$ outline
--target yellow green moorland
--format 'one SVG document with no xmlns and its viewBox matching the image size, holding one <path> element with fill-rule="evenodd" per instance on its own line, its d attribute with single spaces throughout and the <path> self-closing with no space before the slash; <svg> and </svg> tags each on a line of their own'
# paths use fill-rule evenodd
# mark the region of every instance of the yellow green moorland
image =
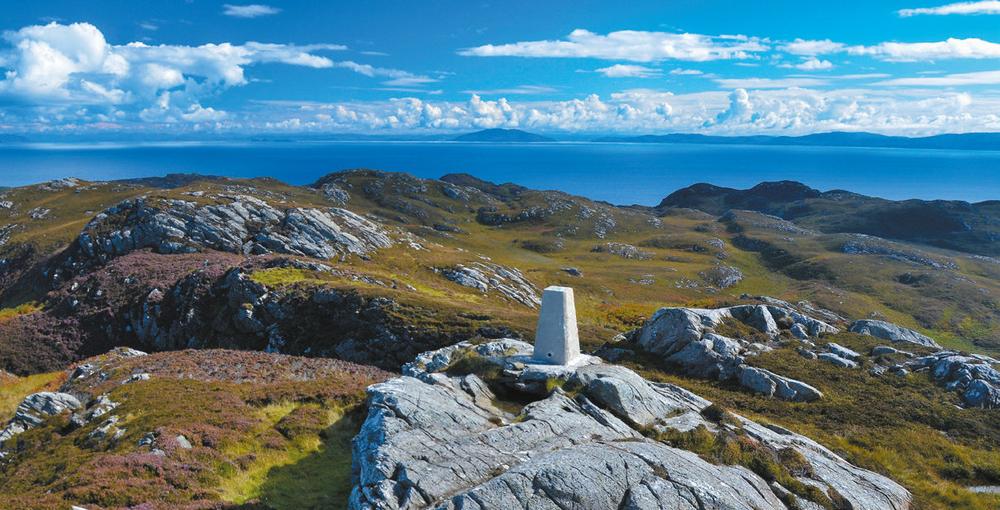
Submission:
<svg viewBox="0 0 1000 510">
<path fill-rule="evenodd" d="M 104 376 L 72 382 L 72 392 L 106 396 L 119 405 L 108 414 L 119 418 L 114 428 L 121 431 L 116 439 L 94 436 L 95 430 L 106 422 L 102 419 L 79 428 L 70 427 L 66 415 L 17 436 L 13 451 L 0 470 L 1 508 L 61 509 L 69 502 L 89 508 L 127 508 L 142 504 L 152 508 L 236 508 L 249 502 L 273 509 L 342 507 L 350 490 L 350 440 L 360 427 L 365 387 L 388 377 L 388 373 L 335 360 L 307 360 L 248 352 L 205 350 L 154 354 L 136 359 L 96 358 Z M 62 372 L 3 381 L 3 395 L 21 396 L 66 378 Z M 119 384 L 139 368 L 151 378 Z M 4 407 L 4 420 L 14 414 Z"/>
<path fill-rule="evenodd" d="M 180 199 L 209 205 L 235 193 L 251 195 L 278 207 L 343 207 L 380 223 L 397 239 L 396 245 L 369 254 L 321 261 L 334 272 L 298 267 L 255 267 L 250 278 L 273 292 L 311 294 L 322 288 L 392 299 L 394 319 L 436 336 L 476 338 L 477 327 L 494 326 L 531 340 L 537 311 L 497 292 L 462 286 L 442 276 L 442 269 L 486 263 L 518 269 L 535 288 L 563 284 L 574 288 L 582 343 L 589 350 L 641 325 L 660 306 L 712 307 L 746 302 L 745 296 L 765 295 L 793 302 L 804 300 L 849 319 L 881 318 L 927 334 L 946 347 L 987 354 L 1000 354 L 1000 264 L 985 257 L 900 241 L 886 241 L 873 253 L 853 253 L 843 249 L 850 236 L 802 228 L 777 218 L 747 211 L 719 217 L 688 209 L 619 208 L 563 194 L 463 180 L 469 187 L 446 183 L 368 170 L 336 175 L 331 181 L 351 195 L 346 203 L 331 200 L 321 188 L 296 187 L 269 180 L 190 180 L 168 188 L 139 183 L 85 183 L 70 189 L 17 188 L 3 194 L 17 206 L 0 214 L 0 226 L 12 225 L 0 255 L 23 268 L 38 268 L 72 242 L 93 215 L 125 198 Z M 235 351 L 185 351 L 114 364 L 114 378 L 125 378 L 133 368 L 150 372 L 153 377 L 109 390 L 124 431 L 121 441 L 90 443 L 86 438 L 98 424 L 71 430 L 60 419 L 19 436 L 17 453 L 0 467 L 0 508 L 61 508 L 70 500 L 99 508 L 122 508 L 159 498 L 169 508 L 336 508 L 345 504 L 350 487 L 349 439 L 361 424 L 364 386 L 391 375 L 377 370 L 364 375 L 313 367 L 321 376 L 240 375 L 219 367 L 235 364 L 260 368 L 269 355 L 251 361 Z M 915 509 L 998 508 L 1000 498 L 967 490 L 969 486 L 1000 485 L 1000 415 L 997 410 L 961 409 L 957 395 L 935 385 L 925 374 L 873 377 L 866 369 L 846 370 L 801 357 L 788 345 L 753 359 L 751 363 L 816 386 L 826 397 L 817 403 L 792 403 L 756 396 L 731 384 L 688 378 L 651 358 L 639 356 L 621 361 L 650 379 L 673 382 L 748 418 L 778 424 L 817 440 L 854 463 L 889 476 L 913 492 Z M 35 273 L 10 271 L 0 271 L 0 324 L 57 312 Z M 0 418 L 7 419 L 25 394 L 60 386 L 64 371 L 0 379 Z M 845 333 L 830 339 L 864 353 L 876 344 L 868 338 Z M 159 448 L 173 450 L 169 461 L 135 445 L 153 431 Z M 735 282 L 721 282 L 720 268 L 734 268 L 742 277 Z M 634 247 L 630 255 L 608 247 L 608 242 Z M 48 208 L 43 218 L 33 220 L 27 211 Z M 178 435 L 194 445 L 190 450 L 177 446 Z M 11 344 L 0 337 L 0 359 Z"/>
</svg>

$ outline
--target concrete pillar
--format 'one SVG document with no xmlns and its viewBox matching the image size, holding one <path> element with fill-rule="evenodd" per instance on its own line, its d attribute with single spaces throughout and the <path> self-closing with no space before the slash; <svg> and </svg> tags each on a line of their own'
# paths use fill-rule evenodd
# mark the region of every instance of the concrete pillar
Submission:
<svg viewBox="0 0 1000 510">
<path fill-rule="evenodd" d="M 539 319 L 537 326 L 533 358 L 535 361 L 554 364 L 566 365 L 573 361 L 580 353 L 573 289 L 568 287 L 551 286 L 544 289 Z"/>
</svg>

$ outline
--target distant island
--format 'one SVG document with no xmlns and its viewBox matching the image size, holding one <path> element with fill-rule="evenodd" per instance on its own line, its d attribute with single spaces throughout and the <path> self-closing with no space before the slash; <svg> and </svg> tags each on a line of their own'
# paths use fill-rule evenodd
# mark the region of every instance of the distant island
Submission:
<svg viewBox="0 0 1000 510">
<path fill-rule="evenodd" d="M 945 134 L 926 137 L 915 137 L 891 136 L 862 132 L 830 132 L 798 136 L 769 136 L 765 135 L 743 136 L 714 136 L 698 134 L 684 134 L 646 135 L 626 137 L 612 136 L 593 139 L 596 142 L 658 143 L 714 144 L 719 145 L 755 145 L 800 146 L 857 147 L 886 148 L 934 149 L 977 150 L 1000 150 L 1000 133 L 979 133 Z"/>
<path fill-rule="evenodd" d="M 553 139 L 540 135 L 516 129 L 508 129 L 492 128 L 461 135 L 452 139 L 452 141 L 465 142 L 515 142 L 519 143 L 550 142 L 554 141 Z"/>
<path fill-rule="evenodd" d="M 946 134 L 924 137 L 891 136 L 864 132 L 832 132 L 793 136 L 752 135 L 744 136 L 719 136 L 689 133 L 652 134 L 631 136 L 611 135 L 587 138 L 576 135 L 554 138 L 518 129 L 491 128 L 463 134 L 437 133 L 427 134 L 405 133 L 326 133 L 260 134 L 248 137 L 236 134 L 219 134 L 197 138 L 187 134 L 151 138 L 132 132 L 105 133 L 98 139 L 69 134 L 46 134 L 46 142 L 58 142 L 84 144 L 106 142 L 165 142 L 188 141 L 214 142 L 247 141 L 255 143 L 339 142 L 468 142 L 515 143 L 562 142 L 678 144 L 841 147 L 921 149 L 964 150 L 1000 150 L 1000 133 L 974 133 Z M 7 133 L 0 135 L 0 144 L 28 143 L 34 140 L 27 135 Z"/>
</svg>

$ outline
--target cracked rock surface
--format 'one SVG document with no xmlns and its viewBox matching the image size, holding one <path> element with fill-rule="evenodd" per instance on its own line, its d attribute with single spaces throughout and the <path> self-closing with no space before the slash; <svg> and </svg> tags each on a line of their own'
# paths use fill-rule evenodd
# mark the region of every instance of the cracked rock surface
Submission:
<svg viewBox="0 0 1000 510">
<path fill-rule="evenodd" d="M 882 476 L 854 466 L 808 438 L 775 426 L 766 427 L 737 416 L 738 425 L 710 422 L 700 412 L 712 403 L 676 386 L 649 382 L 625 367 L 601 364 L 588 357 L 575 367 L 538 366 L 527 364 L 532 347 L 524 342 L 506 339 L 479 345 L 465 343 L 424 354 L 404 368 L 404 376 L 369 387 L 368 417 L 354 441 L 354 486 L 349 505 L 353 509 L 477 508 L 784 509 L 797 497 L 742 466 L 714 464 L 691 452 L 645 437 L 641 431 L 683 431 L 701 427 L 714 431 L 733 425 L 751 440 L 772 449 L 795 449 L 810 466 L 810 474 L 796 475 L 800 482 L 843 495 L 855 510 L 909 509 L 911 496 L 903 487 Z M 453 362 L 471 357 L 503 371 L 505 384 L 515 388 L 544 374 L 565 382 L 563 387 L 538 395 L 518 412 L 475 374 L 446 373 Z M 812 503 L 798 498 L 799 508 L 813 508 Z"/>
<path fill-rule="evenodd" d="M 484 293 L 494 291 L 529 308 L 537 308 L 541 303 L 537 288 L 516 268 L 503 266 L 498 264 L 485 262 L 474 262 L 469 265 L 460 265 L 439 270 L 444 277 L 453 282 L 463 286 L 477 289 Z"/>
<path fill-rule="evenodd" d="M 150 248 L 160 253 L 184 253 L 212 249 L 231 253 L 254 254 L 279 253 L 326 259 L 350 254 L 363 256 L 378 249 L 392 246 L 392 240 L 379 224 L 346 210 L 337 208 L 277 208 L 260 199 L 244 195 L 214 196 L 218 203 L 206 205 L 182 200 L 148 200 L 143 198 L 125 201 L 97 215 L 86 227 L 77 240 L 81 258 L 102 261 L 142 248 Z"/>
</svg>

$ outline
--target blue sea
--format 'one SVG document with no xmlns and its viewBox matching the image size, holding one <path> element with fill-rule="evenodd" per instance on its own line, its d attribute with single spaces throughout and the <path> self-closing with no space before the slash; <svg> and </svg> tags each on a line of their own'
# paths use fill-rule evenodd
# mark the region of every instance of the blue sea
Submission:
<svg viewBox="0 0 1000 510">
<path fill-rule="evenodd" d="M 796 180 L 821 190 L 842 189 L 892 199 L 954 199 L 974 201 L 1000 199 L 1000 151 L 966 151 L 825 147 L 728 146 L 685 144 L 565 143 L 502 144 L 437 142 L 216 142 L 208 143 L 184 143 L 0 144 L 0 186 L 16 186 L 69 176 L 90 180 L 105 180 L 160 175 L 168 173 L 196 173 L 240 177 L 271 176 L 291 184 L 308 184 L 326 173 L 349 168 L 369 168 L 405 172 L 434 179 L 447 173 L 464 172 L 495 182 L 512 182 L 533 188 L 559 190 L 617 204 L 655 204 L 671 191 L 699 182 L 743 188 L 768 180 Z"/>
</svg>

